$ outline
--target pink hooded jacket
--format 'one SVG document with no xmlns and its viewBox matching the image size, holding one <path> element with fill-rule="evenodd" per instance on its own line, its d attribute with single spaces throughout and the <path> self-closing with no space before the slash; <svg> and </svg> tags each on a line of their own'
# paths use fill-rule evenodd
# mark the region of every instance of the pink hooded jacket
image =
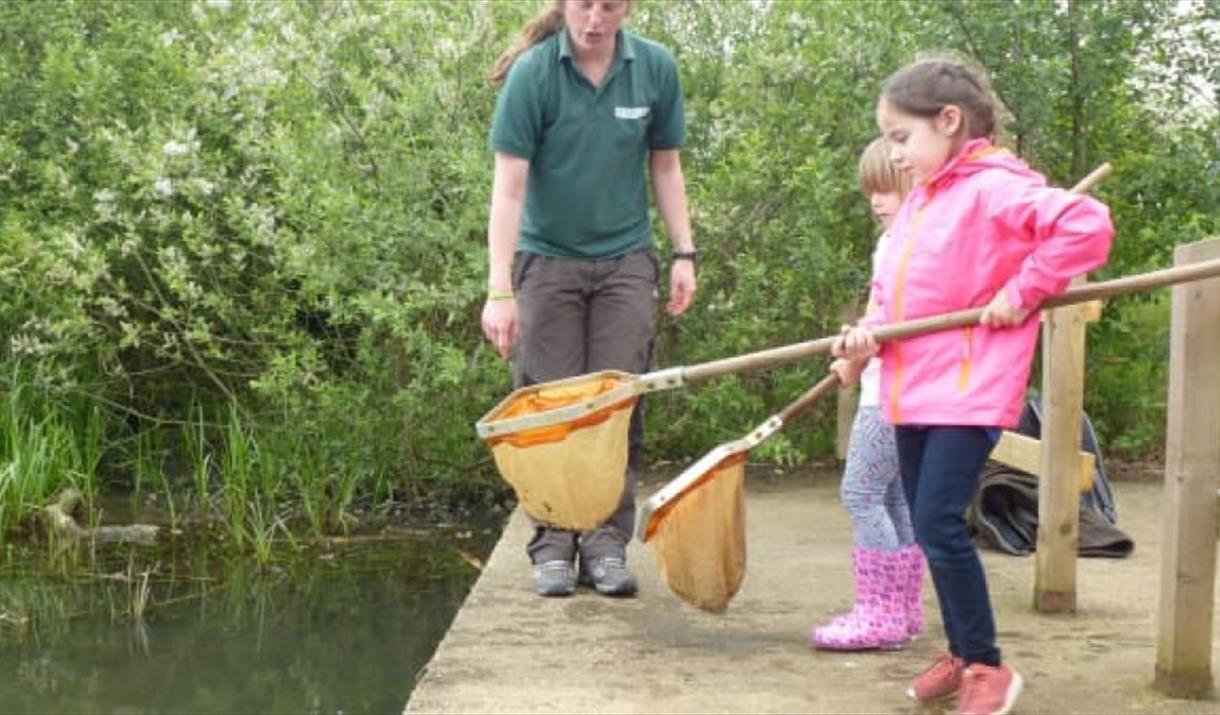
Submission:
<svg viewBox="0 0 1220 715">
<path fill-rule="evenodd" d="M 1114 234 L 1107 207 L 1093 199 L 1046 186 L 1045 178 L 1007 151 L 993 147 L 985 138 L 967 142 L 953 159 L 908 195 L 891 226 L 891 239 L 874 275 L 871 298 L 878 307 L 860 322 L 868 327 L 985 305 L 1001 290 L 1006 291 L 1010 306 L 1034 310 L 1045 297 L 1065 291 L 1071 279 L 1105 263 Z M 1039 328 L 1036 310 L 1026 322 L 1013 328 L 991 329 L 978 325 L 882 344 L 881 407 L 891 424 L 1013 427 L 1019 419 Z"/>
</svg>

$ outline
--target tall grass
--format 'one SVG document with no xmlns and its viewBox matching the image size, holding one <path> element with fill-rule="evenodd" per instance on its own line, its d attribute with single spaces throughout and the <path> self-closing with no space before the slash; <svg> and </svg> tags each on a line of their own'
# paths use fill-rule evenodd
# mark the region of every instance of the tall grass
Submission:
<svg viewBox="0 0 1220 715">
<path fill-rule="evenodd" d="M 294 543 L 294 535 L 304 532 L 313 537 L 360 528 L 359 508 L 413 495 L 403 464 L 393 458 L 403 449 L 397 423 L 365 417 L 353 422 L 350 413 L 312 412 L 289 424 L 254 420 L 236 407 L 192 402 L 183 418 L 151 423 L 115 413 L 85 397 L 63 397 L 44 386 L 34 371 L 14 362 L 3 363 L 5 372 L 0 377 L 0 537 L 29 522 L 29 516 L 68 487 L 75 487 L 92 506 L 100 488 L 114 489 L 129 496 L 132 515 L 140 513 L 150 497 L 167 509 L 171 528 L 187 522 L 218 527 L 238 550 L 253 553 L 257 562 L 267 563 L 277 546 Z M 84 520 L 96 520 L 96 508 Z"/>
<path fill-rule="evenodd" d="M 246 524 L 248 503 L 256 484 L 254 472 L 259 466 L 257 444 L 243 425 L 236 409 L 231 409 L 228 422 L 225 427 L 225 449 L 220 464 L 221 490 L 221 506 L 229 535 L 238 546 L 244 546 L 251 536 Z"/>
<path fill-rule="evenodd" d="M 66 486 L 76 487 L 88 501 L 95 493 L 103 450 L 103 417 L 99 408 L 86 402 L 54 398 L 38 384 L 36 373 L 15 363 L 0 386 L 0 528 L 0 537 L 21 526 L 33 511 L 51 501 Z"/>
<path fill-rule="evenodd" d="M 202 406 L 197 404 L 192 410 L 191 418 L 181 428 L 181 442 L 183 453 L 190 467 L 195 494 L 195 510 L 202 515 L 206 515 L 210 508 L 210 474 L 213 468 L 214 458 L 207 439 L 207 429 Z"/>
<path fill-rule="evenodd" d="M 248 428 L 243 423 L 237 410 L 230 410 L 225 432 L 225 450 L 220 469 L 223 516 L 228 534 L 238 546 L 250 548 L 259 564 L 270 562 L 277 532 L 291 538 L 279 509 L 288 484 L 283 463 L 285 455 L 273 450 L 264 450 Z"/>
</svg>

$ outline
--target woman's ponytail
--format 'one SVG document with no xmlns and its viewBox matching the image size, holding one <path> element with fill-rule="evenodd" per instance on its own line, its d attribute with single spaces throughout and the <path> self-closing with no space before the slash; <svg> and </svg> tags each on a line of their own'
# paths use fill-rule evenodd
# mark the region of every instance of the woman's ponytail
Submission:
<svg viewBox="0 0 1220 715">
<path fill-rule="evenodd" d="M 502 83 L 519 55 L 562 29 L 563 25 L 563 13 L 561 5 L 562 0 L 553 0 L 550 6 L 540 12 L 523 27 L 520 37 L 498 58 L 488 76 L 489 80 L 494 84 Z"/>
</svg>

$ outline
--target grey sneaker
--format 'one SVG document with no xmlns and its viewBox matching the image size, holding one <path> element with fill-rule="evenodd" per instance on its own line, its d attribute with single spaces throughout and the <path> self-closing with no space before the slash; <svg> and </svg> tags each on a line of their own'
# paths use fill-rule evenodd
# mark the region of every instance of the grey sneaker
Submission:
<svg viewBox="0 0 1220 715">
<path fill-rule="evenodd" d="M 582 583 L 593 586 L 601 594 L 611 596 L 631 596 L 635 594 L 638 588 L 636 579 L 627 568 L 624 559 L 619 557 L 602 557 L 593 559 L 587 565 L 582 559 L 581 579 Z"/>
<path fill-rule="evenodd" d="M 570 596 L 575 592 L 577 579 L 575 567 L 571 562 L 563 560 L 553 560 L 534 565 L 533 571 L 534 587 L 538 594 L 549 597 Z"/>
</svg>

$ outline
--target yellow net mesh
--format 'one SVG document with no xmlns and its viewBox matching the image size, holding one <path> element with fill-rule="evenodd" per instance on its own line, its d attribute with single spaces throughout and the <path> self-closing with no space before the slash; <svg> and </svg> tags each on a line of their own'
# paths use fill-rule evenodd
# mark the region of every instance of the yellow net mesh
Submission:
<svg viewBox="0 0 1220 715">
<path fill-rule="evenodd" d="M 624 492 L 630 417 L 638 396 L 631 397 L 563 423 L 515 431 L 487 438 L 502 477 L 514 488 L 522 507 L 534 518 L 560 528 L 586 530 L 602 525 L 614 512 Z M 631 375 L 598 375 L 584 381 L 541 388 L 525 388 L 491 417 L 497 420 L 518 418 L 580 403 L 616 389 Z"/>
<path fill-rule="evenodd" d="M 679 495 L 652 515 L 646 527 L 646 539 L 651 546 L 663 578 L 675 594 L 684 601 L 705 611 L 721 613 L 740 588 L 746 568 L 745 533 L 744 470 L 747 452 L 740 452 L 724 459 Z"/>
</svg>

